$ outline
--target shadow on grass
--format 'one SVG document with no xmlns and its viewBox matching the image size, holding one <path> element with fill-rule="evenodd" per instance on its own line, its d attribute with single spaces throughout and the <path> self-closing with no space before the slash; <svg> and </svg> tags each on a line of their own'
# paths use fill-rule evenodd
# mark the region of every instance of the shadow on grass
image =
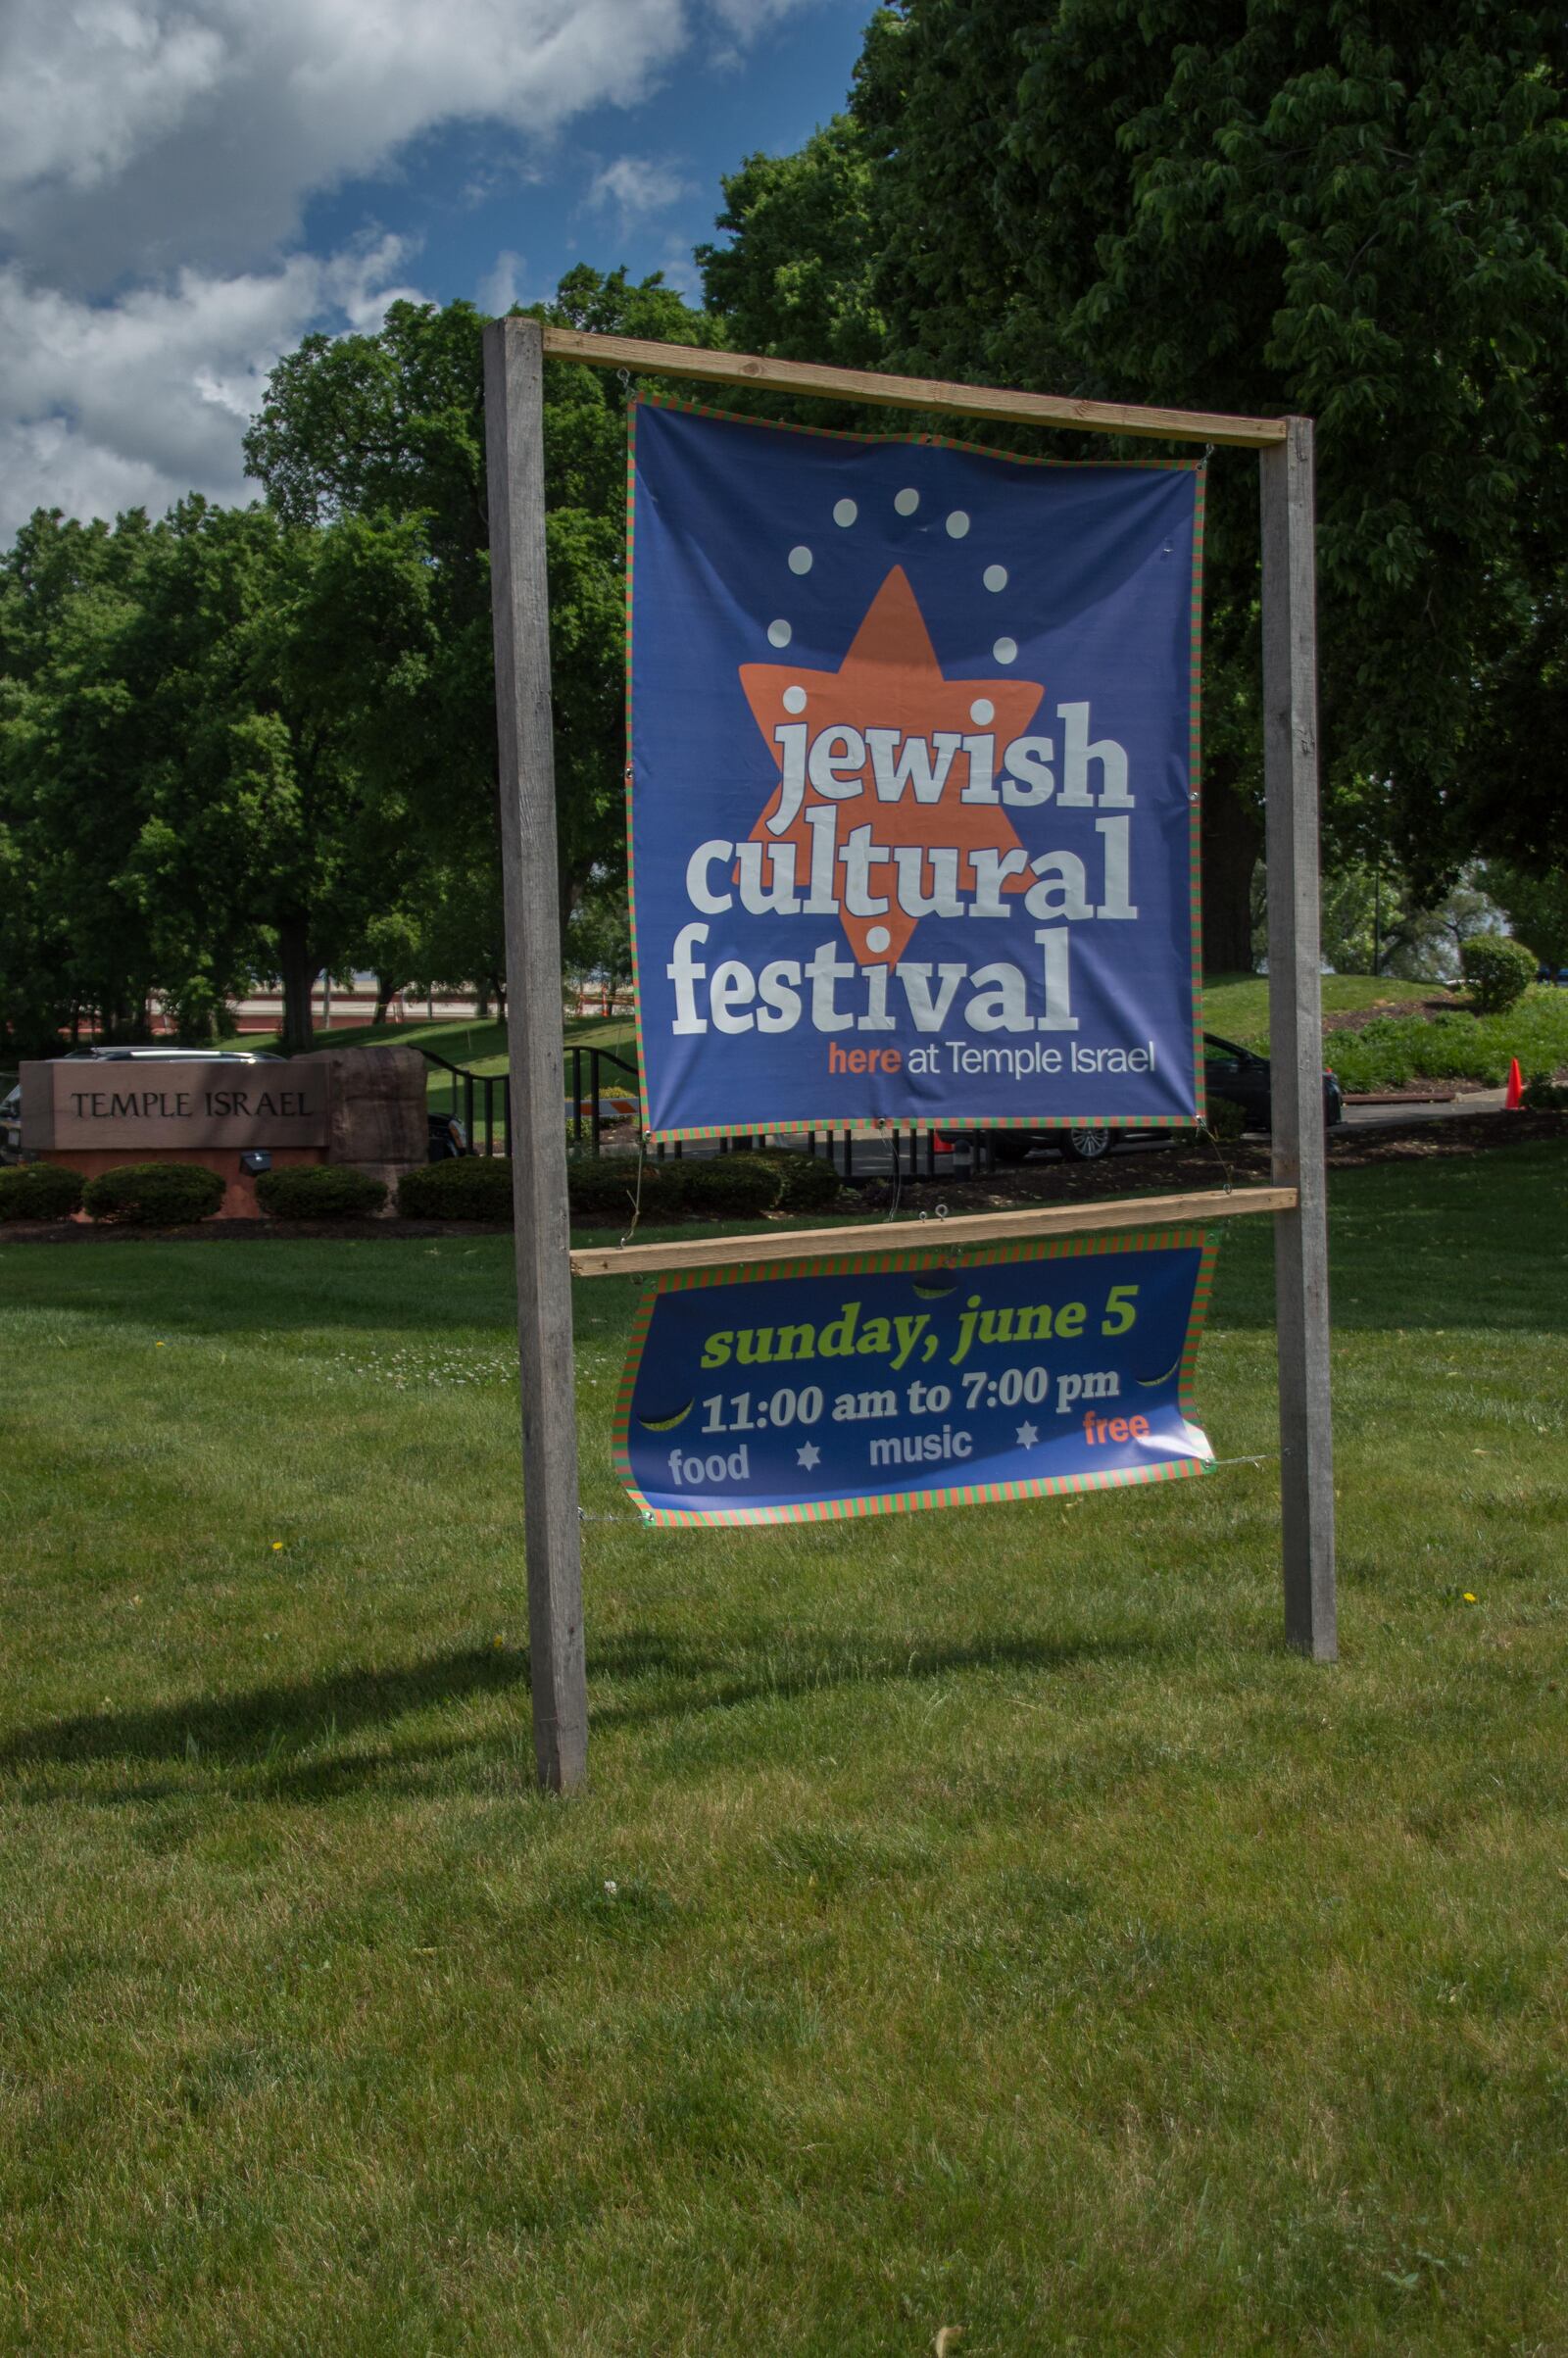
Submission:
<svg viewBox="0 0 1568 2358">
<path fill-rule="evenodd" d="M 307 1682 L 262 1686 L 225 1696 L 199 1695 L 142 1711 L 90 1713 L 16 1731 L 0 1743 L 0 1773 L 29 1767 L 135 1763 L 263 1770 L 270 1789 L 328 1794 L 409 1764 L 404 1749 L 344 1757 L 333 1749 L 347 1740 L 424 1711 L 505 1693 L 525 1712 L 530 1675 L 527 1654 L 471 1649 L 385 1671 L 353 1670 Z M 956 1672 L 996 1670 L 1061 1671 L 1094 1659 L 1154 1659 L 1173 1650 L 1175 1637 L 1154 1630 L 1121 1637 L 1001 1640 L 903 1652 L 830 1640 L 809 1650 L 795 1643 L 786 1656 L 736 1649 L 723 1655 L 653 1633 L 632 1633 L 597 1647 L 589 1666 L 591 1726 L 599 1733 L 859 1685 L 915 1684 Z M 437 1744 L 437 1754 L 481 1753 L 493 1742 L 489 1732 Z M 594 1687 L 646 1682 L 653 1691 L 594 1699 Z M 147 1798 L 174 1789 L 139 1787 L 121 1798 Z"/>
</svg>

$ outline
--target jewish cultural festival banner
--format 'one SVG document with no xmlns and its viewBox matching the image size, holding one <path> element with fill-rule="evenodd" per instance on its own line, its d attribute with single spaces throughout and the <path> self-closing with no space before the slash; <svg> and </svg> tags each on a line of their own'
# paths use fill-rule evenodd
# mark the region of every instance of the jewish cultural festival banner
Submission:
<svg viewBox="0 0 1568 2358">
<path fill-rule="evenodd" d="M 945 1255 L 936 1250 L 672 1275 L 644 1297 L 634 1323 L 614 1424 L 615 1464 L 632 1498 L 652 1522 L 667 1525 L 793 1522 L 1013 1499 L 1183 1477 L 1212 1462 L 1209 1441 L 1192 1421 L 1187 1397 L 1211 1281 L 1213 1242 L 1196 1232 L 1014 1243 Z"/>
<path fill-rule="evenodd" d="M 950 1126 L 1175 1125 L 1199 1118 L 1196 749 L 1202 467 L 1193 465 L 1041 464 L 923 439 L 878 439 L 776 428 L 645 401 L 634 408 L 629 495 L 629 841 L 645 1126 L 660 1138 L 906 1121 Z"/>
</svg>

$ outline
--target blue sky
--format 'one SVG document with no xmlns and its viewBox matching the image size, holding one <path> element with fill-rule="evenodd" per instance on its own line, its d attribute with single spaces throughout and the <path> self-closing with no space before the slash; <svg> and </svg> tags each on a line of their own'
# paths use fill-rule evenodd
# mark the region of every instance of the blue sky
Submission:
<svg viewBox="0 0 1568 2358">
<path fill-rule="evenodd" d="M 869 0 L 817 0 L 817 4 L 784 19 L 743 53 L 730 42 L 680 64 L 637 107 L 593 107 L 543 150 L 490 123 L 445 126 L 412 143 L 390 170 L 313 200 L 306 211 L 306 242 L 331 252 L 356 235 L 388 230 L 418 242 L 420 278 L 443 300 L 466 297 L 491 308 L 510 276 L 517 301 L 532 302 L 551 294 L 564 271 L 579 261 L 608 269 L 623 262 L 637 277 L 659 269 L 695 299 L 699 290 L 691 250 L 713 235 L 722 176 L 751 152 L 790 152 L 846 101 Z"/>
<path fill-rule="evenodd" d="M 395 297 L 475 300 L 494 310 L 546 295 L 574 261 L 665 274 L 695 295 L 691 247 L 712 234 L 721 175 L 754 150 L 788 151 L 844 103 L 871 0 L 11 0 L 0 24 L 0 528 L 8 537 L 36 505 L 106 516 L 135 505 L 158 513 L 190 488 L 226 501 L 248 497 L 239 445 L 271 366 L 310 329 L 374 328 Z"/>
</svg>

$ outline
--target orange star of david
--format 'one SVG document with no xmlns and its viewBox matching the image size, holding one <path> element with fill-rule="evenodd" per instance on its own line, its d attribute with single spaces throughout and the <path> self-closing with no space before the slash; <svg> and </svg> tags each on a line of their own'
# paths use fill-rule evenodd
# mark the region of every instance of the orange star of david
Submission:
<svg viewBox="0 0 1568 2358">
<path fill-rule="evenodd" d="M 827 728 L 891 729 L 906 737 L 933 739 L 937 732 L 995 738 L 997 778 L 1001 778 L 1001 749 L 1026 731 L 1045 691 L 1038 682 L 990 679 L 949 680 L 944 674 L 904 568 L 895 565 L 883 582 L 837 672 L 813 670 L 791 664 L 744 664 L 738 673 L 755 717 L 780 765 L 781 780 L 752 832 L 751 841 L 795 845 L 796 870 L 802 893 L 809 869 L 813 835 L 806 816 L 812 809 L 836 809 L 840 849 L 850 829 L 870 824 L 873 847 L 957 848 L 960 891 L 978 889 L 971 854 L 983 848 L 1002 854 L 1023 849 L 1004 809 L 999 803 L 966 803 L 959 798 L 970 775 L 967 755 L 954 756 L 938 801 L 920 803 L 909 786 L 896 802 L 878 797 L 869 753 L 856 792 L 846 759 L 838 773 L 848 799 L 824 797 L 808 781 L 801 807 L 785 829 L 776 835 L 766 823 L 782 808 L 784 756 L 773 732 L 789 722 L 807 724 L 808 746 Z M 841 907 L 840 919 L 854 955 L 861 964 L 897 961 L 919 920 L 899 906 L 891 861 L 875 866 L 875 893 L 889 902 L 885 915 L 858 915 Z M 1002 891 L 1021 893 L 1035 880 L 1026 872 L 1006 878 Z M 921 892 L 933 891 L 932 861 L 921 858 Z M 993 717 L 981 723 L 970 710 L 978 702 L 991 705 Z M 788 690 L 804 692 L 805 704 L 792 711 L 784 701 Z M 843 902 L 844 870 L 839 867 L 834 893 Z M 874 930 L 881 937 L 875 950 L 866 939 Z"/>
</svg>

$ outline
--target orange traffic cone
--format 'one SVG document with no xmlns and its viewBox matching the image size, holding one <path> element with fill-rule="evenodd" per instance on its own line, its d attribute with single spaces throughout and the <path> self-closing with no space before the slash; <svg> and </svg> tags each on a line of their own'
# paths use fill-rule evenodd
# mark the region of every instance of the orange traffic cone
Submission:
<svg viewBox="0 0 1568 2358">
<path fill-rule="evenodd" d="M 1506 1089 L 1505 1109 L 1510 1110 L 1522 1109 L 1523 1088 L 1519 1060 L 1516 1056 L 1511 1060 Z"/>
</svg>

